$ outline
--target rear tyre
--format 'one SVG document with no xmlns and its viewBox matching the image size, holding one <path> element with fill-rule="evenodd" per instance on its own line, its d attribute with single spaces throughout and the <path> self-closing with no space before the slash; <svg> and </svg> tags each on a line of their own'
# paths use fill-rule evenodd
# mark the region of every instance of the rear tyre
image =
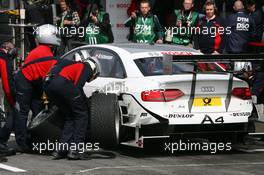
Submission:
<svg viewBox="0 0 264 175">
<path fill-rule="evenodd" d="M 110 148 L 115 148 L 119 145 L 120 141 L 120 126 L 121 128 L 120 119 L 120 112 L 118 103 L 118 99 L 116 94 L 95 94 L 91 97 L 90 106 L 90 127 L 91 137 L 92 141 L 97 142 L 103 147 Z"/>
</svg>

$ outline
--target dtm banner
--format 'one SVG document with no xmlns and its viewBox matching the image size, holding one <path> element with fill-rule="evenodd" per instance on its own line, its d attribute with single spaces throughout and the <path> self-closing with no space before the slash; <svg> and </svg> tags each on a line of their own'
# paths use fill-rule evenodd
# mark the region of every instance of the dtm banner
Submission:
<svg viewBox="0 0 264 175">
<path fill-rule="evenodd" d="M 124 26 L 124 21 L 128 19 L 127 10 L 130 5 L 131 0 L 107 0 L 106 3 L 106 11 L 110 14 L 110 18 L 112 26 L 114 37 L 115 42 L 127 42 L 127 36 L 129 33 L 129 29 Z"/>
</svg>

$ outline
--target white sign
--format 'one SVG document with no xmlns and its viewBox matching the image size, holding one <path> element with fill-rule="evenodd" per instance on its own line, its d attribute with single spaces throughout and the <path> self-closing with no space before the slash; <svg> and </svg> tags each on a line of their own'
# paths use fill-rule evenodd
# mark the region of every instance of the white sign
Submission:
<svg viewBox="0 0 264 175">
<path fill-rule="evenodd" d="M 127 14 L 127 10 L 130 5 L 131 1 L 132 0 L 106 0 L 106 10 L 109 14 L 110 15 L 110 19 L 114 36 L 114 42 L 128 42 L 127 37 L 129 33 L 129 28 L 125 27 L 124 25 L 124 21 L 125 21 L 129 18 Z"/>
</svg>

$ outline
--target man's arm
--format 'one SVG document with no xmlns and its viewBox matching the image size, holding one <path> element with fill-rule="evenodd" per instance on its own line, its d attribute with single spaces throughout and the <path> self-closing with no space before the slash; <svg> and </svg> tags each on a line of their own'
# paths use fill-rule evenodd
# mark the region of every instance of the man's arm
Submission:
<svg viewBox="0 0 264 175">
<path fill-rule="evenodd" d="M 156 35 L 157 39 L 158 42 L 159 40 L 159 43 L 162 43 L 164 35 L 164 32 L 162 27 L 159 21 L 157 16 L 155 15 L 153 16 L 154 20 L 154 31 Z"/>
<path fill-rule="evenodd" d="M 251 40 L 255 40 L 254 39 L 256 36 L 256 24 L 253 18 L 251 17 L 249 17 L 250 24 L 249 33 L 250 31 Z"/>
<path fill-rule="evenodd" d="M 69 25 L 76 26 L 80 25 L 80 19 L 78 14 L 75 10 L 72 14 L 72 20 L 65 20 L 63 21 L 64 25 Z"/>
<path fill-rule="evenodd" d="M 2 85 L 5 95 L 7 99 L 7 100 L 11 106 L 14 106 L 15 104 L 14 95 L 12 90 L 14 87 L 13 81 L 12 78 L 12 65 L 5 61 L 5 59 L 0 59 L 0 63 L 1 67 L 0 68 L 0 72 L 2 80 Z"/>
<path fill-rule="evenodd" d="M 135 19 L 131 17 L 127 19 L 124 23 L 125 27 L 129 27 L 133 26 Z"/>
<path fill-rule="evenodd" d="M 75 10 L 72 14 L 72 25 L 76 26 L 80 25 L 80 18 L 77 12 Z"/>
<path fill-rule="evenodd" d="M 226 21 L 224 19 L 220 18 L 219 20 L 219 24 L 220 24 L 219 28 L 220 28 L 221 27 L 223 30 L 220 31 L 222 32 L 218 31 L 219 32 L 221 39 L 220 47 L 218 48 L 217 52 L 219 53 L 223 53 L 226 43 L 226 35 L 225 30 L 227 26 L 226 25 Z M 219 30 L 221 29 L 218 29 Z M 224 32 L 223 31 L 224 29 Z"/>
<path fill-rule="evenodd" d="M 110 17 L 108 13 L 106 13 L 105 15 L 104 13 L 103 20 L 102 22 L 101 22 L 97 20 L 97 22 L 95 23 L 101 30 L 106 32 L 110 30 L 111 26 L 110 21 Z"/>
</svg>

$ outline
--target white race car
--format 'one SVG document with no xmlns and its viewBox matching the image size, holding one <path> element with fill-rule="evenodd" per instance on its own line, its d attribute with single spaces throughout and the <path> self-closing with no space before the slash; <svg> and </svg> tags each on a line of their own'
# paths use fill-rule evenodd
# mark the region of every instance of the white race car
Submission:
<svg viewBox="0 0 264 175">
<path fill-rule="evenodd" d="M 224 69 L 217 63 L 202 63 L 196 64 L 184 62 L 177 62 L 177 55 L 202 55 L 197 51 L 184 46 L 135 44 L 130 44 L 88 45 L 76 48 L 64 55 L 62 59 L 85 59 L 89 57 L 97 57 L 100 63 L 101 71 L 100 76 L 95 80 L 85 85 L 84 90 L 85 94 L 89 97 L 90 121 L 90 129 L 89 133 L 94 141 L 98 141 L 101 145 L 112 147 L 122 144 L 143 148 L 145 139 L 179 138 L 186 137 L 199 137 L 214 138 L 223 136 L 230 139 L 238 141 L 248 132 L 248 119 L 252 113 L 252 102 L 250 90 L 248 84 L 244 81 L 237 78 L 230 78 L 230 73 L 224 72 Z"/>
</svg>

